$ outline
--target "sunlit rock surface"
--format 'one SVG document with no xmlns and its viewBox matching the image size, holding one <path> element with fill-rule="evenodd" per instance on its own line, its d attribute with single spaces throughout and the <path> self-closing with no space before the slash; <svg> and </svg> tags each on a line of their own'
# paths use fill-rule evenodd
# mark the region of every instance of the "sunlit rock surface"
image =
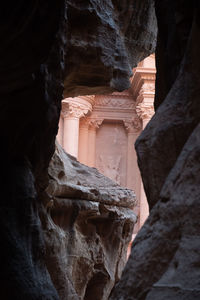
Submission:
<svg viewBox="0 0 200 300">
<path fill-rule="evenodd" d="M 111 180 L 98 172 L 95 168 L 91 168 L 81 164 L 73 157 L 65 153 L 58 144 L 56 151 L 53 157 L 49 168 L 50 182 L 47 192 L 53 195 L 51 208 L 47 209 L 51 213 L 43 216 L 45 240 L 47 248 L 47 254 L 46 261 L 49 272 L 61 299 L 90 299 L 105 300 L 107 299 L 115 283 L 120 277 L 126 262 L 127 256 L 127 248 L 132 236 L 133 228 L 136 221 L 136 217 L 132 210 L 136 202 L 134 193 L 130 190 L 121 187 Z"/>
</svg>

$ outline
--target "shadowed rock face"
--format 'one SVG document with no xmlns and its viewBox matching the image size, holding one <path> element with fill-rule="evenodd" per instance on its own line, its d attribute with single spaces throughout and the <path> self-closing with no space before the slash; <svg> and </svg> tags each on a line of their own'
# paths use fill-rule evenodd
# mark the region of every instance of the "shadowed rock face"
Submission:
<svg viewBox="0 0 200 300">
<path fill-rule="evenodd" d="M 132 68 L 145 57 L 154 52 L 156 39 L 156 20 L 154 10 L 154 3 L 150 0 L 145 1 L 137 0 L 132 1 L 130 0 L 123 1 L 115 0 L 95 0 L 81 1 L 67 0 L 68 8 L 67 17 L 68 15 L 68 40 L 66 52 L 66 58 L 65 97 L 83 94 L 101 94 L 111 92 L 115 90 L 121 91 L 128 88 L 130 84 L 129 79 L 132 73 Z"/>
<path fill-rule="evenodd" d="M 59 299 L 56 291 L 52 283 L 44 262 L 45 248 L 41 226 L 38 214 L 38 205 L 36 187 L 38 191 L 42 190 L 48 181 L 45 171 L 54 152 L 54 142 L 57 131 L 57 125 L 59 117 L 59 108 L 62 97 L 63 63 L 64 59 L 63 55 L 64 41 L 63 37 L 65 33 L 65 19 L 64 15 L 65 9 L 64 2 L 59 0 L 55 3 L 51 1 L 17 1 L 13 3 L 3 3 L 1 11 L 1 22 L 0 35 L 1 45 L 0 53 L 1 57 L 0 68 L 0 138 L 2 143 L 1 152 L 1 179 L 0 224 L 1 243 L 0 252 L 1 262 L 0 279 L 1 283 L 0 294 L 0 299 L 25 299 L 29 300 L 42 299 L 55 300 Z"/>
<path fill-rule="evenodd" d="M 127 89 L 132 67 L 141 59 L 153 51 L 155 20 L 153 16 L 153 1 L 106 1 L 102 0 L 72 1 L 22 1 L 7 2 L 1 11 L 0 48 L 0 138 L 3 143 L 1 161 L 1 187 L 0 220 L 1 240 L 0 255 L 2 262 L 0 273 L 1 284 L 0 295 L 2 299 L 50 300 L 59 299 L 45 264 L 45 250 L 48 256 L 54 254 L 47 249 L 54 249 L 52 243 L 66 228 L 66 223 L 57 215 L 63 214 L 62 205 L 71 212 L 69 217 L 77 235 L 83 235 L 81 222 L 86 219 L 91 221 L 91 231 L 96 238 L 99 230 L 104 232 L 102 220 L 111 214 L 119 214 L 118 205 L 108 208 L 108 203 L 94 201 L 90 206 L 84 202 L 83 194 L 93 196 L 91 188 L 86 189 L 86 194 L 79 190 L 81 197 L 74 207 L 70 199 L 57 201 L 52 216 L 61 229 L 58 234 L 49 237 L 49 246 L 45 248 L 44 239 L 38 214 L 38 209 L 41 205 L 38 199 L 46 201 L 43 192 L 48 184 L 47 168 L 53 153 L 63 89 L 62 84 L 65 78 L 65 97 L 71 95 L 97 93 Z M 187 299 L 191 300 L 200 298 L 199 237 L 199 180 L 200 152 L 199 148 L 200 94 L 200 62 L 199 58 L 200 28 L 199 20 L 200 6 L 199 1 L 176 0 L 155 0 L 158 25 L 157 65 L 158 69 L 155 106 L 156 114 L 136 143 L 139 163 L 147 196 L 151 210 L 150 216 L 135 240 L 130 258 L 119 283 L 114 290 L 110 299 L 133 300 Z M 69 269 L 69 279 L 74 277 L 75 285 L 68 282 L 67 291 L 71 298 L 77 299 L 77 293 L 89 300 L 97 283 L 105 284 L 107 294 L 112 285 L 107 286 L 108 272 L 96 256 L 94 267 L 88 268 L 89 255 L 96 255 L 95 248 L 85 241 L 89 233 L 87 231 L 81 245 L 91 246 L 93 251 L 82 256 L 77 246 L 76 254 L 81 256 L 81 261 L 74 259 L 67 262 Z M 78 280 L 72 272 L 72 262 L 77 266 L 84 265 L 90 274 L 89 281 L 83 282 Z M 51 277 L 62 296 L 66 291 L 60 291 L 56 281 L 56 275 L 47 262 Z M 94 223 L 90 215 L 84 215 L 90 210 L 96 214 Z M 110 252 L 104 246 L 102 237 L 102 251 L 110 257 Z M 63 241 L 61 249 L 62 254 L 66 246 Z M 67 244 L 71 243 L 70 236 L 67 235 Z M 45 223 L 53 227 L 49 219 Z M 113 280 L 114 272 L 108 276 Z M 121 241 L 115 241 L 119 247 Z"/>
<path fill-rule="evenodd" d="M 121 187 L 116 183 L 101 174 L 94 168 L 90 168 L 79 163 L 74 157 L 67 155 L 61 147 L 57 144 L 57 148 L 50 164 L 49 169 L 50 181 L 47 192 L 53 195 L 53 201 L 50 213 L 43 211 L 42 216 L 45 240 L 47 250 L 46 263 L 51 277 L 62 300 L 77 299 L 90 299 L 107 300 L 115 282 L 119 279 L 126 262 L 127 254 L 127 248 L 132 236 L 133 229 L 136 219 L 132 209 L 136 202 L 134 193 L 130 190 Z"/>
<path fill-rule="evenodd" d="M 199 151 L 200 132 L 199 128 L 200 116 L 200 66 L 199 53 L 200 45 L 199 2 L 191 1 L 189 6 L 187 1 L 156 1 L 156 10 L 158 21 L 158 28 L 159 36 L 157 48 L 157 64 L 158 68 L 156 96 L 156 113 L 136 142 L 136 149 L 145 189 L 151 211 L 148 219 L 134 241 L 131 256 L 124 270 L 121 280 L 114 290 L 110 299 L 114 300 L 166 300 L 188 299 L 193 300 L 200 298 L 200 286 L 199 282 L 200 270 L 199 263 L 200 255 L 198 250 L 200 246 L 199 227 L 200 205 L 199 188 L 199 170 L 200 166 Z"/>
<path fill-rule="evenodd" d="M 135 1 L 139 7 L 136 11 L 129 0 L 123 5 L 117 2 L 95 0 L 91 1 L 28 1 L 20 0 L 13 3 L 5 2 L 1 11 L 0 46 L 0 138 L 2 142 L 1 169 L 1 197 L 0 210 L 1 218 L 0 223 L 1 239 L 0 256 L 3 262 L 0 271 L 1 286 L 0 297 L 5 300 L 11 299 L 42 300 L 58 299 L 58 295 L 51 281 L 44 262 L 45 249 L 41 226 L 38 215 L 38 209 L 42 201 L 46 203 L 49 199 L 43 192 L 48 184 L 47 169 L 55 148 L 55 137 L 57 133 L 58 122 L 63 89 L 63 83 L 65 77 L 65 96 L 79 94 L 109 91 L 114 89 L 121 90 L 127 88 L 131 69 L 138 60 L 153 51 L 155 36 L 151 27 L 143 26 L 142 11 L 143 7 L 139 2 L 144 4 L 147 9 L 145 15 L 150 16 L 151 6 L 149 1 Z M 135 37 L 134 24 L 138 24 L 142 31 L 139 37 Z M 135 49 L 132 56 L 130 51 L 129 42 L 135 41 Z M 123 15 L 127 15 L 126 21 L 123 25 Z M 134 16 L 137 12 L 138 19 Z M 153 24 L 150 19 L 148 24 Z"/>
</svg>

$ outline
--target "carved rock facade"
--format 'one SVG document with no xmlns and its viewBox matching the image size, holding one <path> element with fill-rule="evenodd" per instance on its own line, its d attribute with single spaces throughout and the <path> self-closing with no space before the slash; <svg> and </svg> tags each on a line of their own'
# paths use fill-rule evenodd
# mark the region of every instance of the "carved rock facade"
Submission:
<svg viewBox="0 0 200 300">
<path fill-rule="evenodd" d="M 153 102 L 155 93 L 155 56 L 151 55 L 143 60 L 133 71 L 133 76 L 131 80 L 131 88 L 121 93 L 117 92 L 107 95 L 83 96 L 67 98 L 62 101 L 62 109 L 59 126 L 58 139 L 59 143 L 63 146 L 66 151 L 76 157 L 80 162 L 92 167 L 96 167 L 101 173 L 115 181 L 120 185 L 131 189 L 136 193 L 137 201 L 137 207 L 134 209 L 138 217 L 137 224 L 134 229 L 133 238 L 143 224 L 147 217 L 149 212 L 147 203 L 138 167 L 136 153 L 134 148 L 134 144 L 141 132 L 154 114 Z M 78 113 L 72 113 L 71 106 L 78 108 Z"/>
</svg>

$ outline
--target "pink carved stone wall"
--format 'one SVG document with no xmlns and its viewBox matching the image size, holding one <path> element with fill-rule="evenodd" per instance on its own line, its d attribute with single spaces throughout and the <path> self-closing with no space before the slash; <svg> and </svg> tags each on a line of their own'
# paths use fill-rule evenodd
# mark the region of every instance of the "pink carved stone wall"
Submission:
<svg viewBox="0 0 200 300">
<path fill-rule="evenodd" d="M 96 142 L 96 165 L 97 169 L 105 175 L 112 179 L 122 186 L 126 187 L 126 172 L 127 150 L 127 135 L 126 131 L 122 122 L 118 121 L 114 121 L 110 122 L 105 120 L 97 131 Z"/>
<path fill-rule="evenodd" d="M 134 144 L 138 136 L 154 114 L 153 105 L 155 86 L 155 59 L 153 54 L 143 61 L 138 64 L 138 67 L 133 70 L 133 76 L 131 79 L 131 88 L 121 93 L 117 92 L 110 95 L 106 95 L 84 96 L 64 99 L 63 103 L 58 140 L 65 150 L 76 157 L 81 162 L 92 167 L 98 168 L 100 172 L 114 180 L 124 187 L 134 190 L 138 201 L 135 211 L 138 216 L 138 221 L 134 230 L 135 235 L 139 229 L 143 224 L 148 215 L 148 207 L 137 163 L 137 159 L 134 147 Z"/>
</svg>

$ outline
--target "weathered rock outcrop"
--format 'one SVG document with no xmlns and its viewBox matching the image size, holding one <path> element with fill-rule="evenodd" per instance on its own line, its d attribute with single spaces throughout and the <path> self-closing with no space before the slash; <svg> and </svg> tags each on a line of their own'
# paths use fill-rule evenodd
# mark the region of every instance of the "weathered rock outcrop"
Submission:
<svg viewBox="0 0 200 300">
<path fill-rule="evenodd" d="M 114 281 L 118 276 L 115 262 L 108 271 L 108 261 L 97 255 L 96 249 L 105 254 L 112 260 L 111 252 L 106 247 L 110 232 L 106 236 L 99 234 L 106 229 L 101 220 L 112 214 L 119 216 L 119 201 L 113 198 L 112 211 L 108 203 L 104 203 L 105 195 L 97 194 L 99 202 L 94 201 L 95 191 L 90 187 L 71 191 L 71 199 L 61 199 L 70 189 L 55 183 L 51 190 L 56 198 L 52 214 L 57 226 L 41 213 L 41 218 L 46 229 L 46 242 L 49 243 L 45 250 L 44 240 L 38 214 L 39 198 L 46 202 L 43 192 L 48 183 L 47 168 L 54 149 L 62 92 L 63 71 L 65 66 L 65 97 L 71 95 L 108 92 L 114 89 L 121 90 L 128 87 L 128 81 L 133 65 L 153 50 L 155 19 L 148 13 L 153 11 L 153 1 L 149 0 L 121 1 L 117 0 L 57 1 L 23 1 L 7 2 L 1 18 L 2 25 L 0 31 L 1 50 L 0 89 L 0 137 L 3 142 L 1 161 L 1 177 L 0 230 L 1 241 L 0 254 L 1 259 L 0 278 L 1 285 L 0 294 L 1 299 L 51 300 L 59 298 L 48 273 L 44 257 L 53 281 L 62 296 L 71 294 L 71 299 L 77 299 L 77 293 L 86 299 L 94 298 L 93 292 L 99 280 L 105 284 L 96 294 L 102 296 L 101 292 L 108 293 Z M 200 112 L 199 102 L 200 70 L 199 51 L 200 45 L 199 2 L 195 0 L 155 0 L 159 32 L 156 58 L 158 70 L 156 93 L 156 114 L 139 139 L 136 146 L 145 189 L 151 209 L 150 216 L 135 240 L 131 256 L 120 281 L 112 293 L 111 300 L 169 300 L 186 299 L 192 300 L 200 298 L 199 237 L 199 146 L 200 134 L 199 130 Z M 70 260 L 66 257 L 66 240 L 70 248 L 78 235 L 75 255 L 79 255 L 80 261 L 75 257 Z M 83 276 L 79 280 L 72 270 L 77 270 L 80 266 L 84 266 L 81 271 L 88 270 L 89 281 L 82 282 Z M 84 251 L 90 245 L 87 239 L 90 234 L 96 238 L 97 249 L 92 244 L 90 253 Z M 82 232 L 84 219 L 89 221 L 89 232 Z M 71 209 L 68 225 L 61 217 Z M 121 245 L 122 241 L 117 240 L 112 234 L 111 244 Z M 121 221 L 124 225 L 123 209 L 120 213 Z M 67 273 L 63 272 L 63 262 L 68 268 Z M 88 196 L 86 205 L 84 195 Z M 66 232 L 71 225 L 72 231 Z M 90 260 L 93 254 L 93 264 Z M 65 47 L 66 36 L 68 41 Z M 65 17 L 67 11 L 67 24 Z M 65 50 L 67 54 L 64 60 Z M 61 255 L 57 256 L 59 250 Z"/>
<path fill-rule="evenodd" d="M 200 285 L 199 281 L 200 271 L 200 252 L 199 221 L 200 213 L 199 209 L 200 203 L 199 176 L 200 166 L 199 153 L 200 131 L 199 127 L 200 117 L 200 62 L 199 58 L 200 40 L 200 27 L 199 20 L 200 6 L 198 1 L 191 1 L 190 4 L 186 1 L 156 1 L 156 9 L 158 21 L 159 38 L 157 49 L 157 62 L 158 68 L 156 106 L 157 110 L 155 115 L 137 141 L 136 146 L 141 171 L 145 189 L 151 210 L 150 216 L 134 241 L 131 256 L 123 273 L 121 280 L 114 290 L 110 299 L 115 300 L 179 300 L 195 300 L 200 298 Z"/>
<path fill-rule="evenodd" d="M 88 167 L 79 163 L 75 158 L 65 153 L 61 147 L 58 145 L 49 167 L 50 183 L 47 192 L 53 196 L 52 200 L 53 202 L 50 211 L 51 216 L 43 212 L 43 218 L 42 216 L 47 251 L 46 262 L 52 280 L 62 300 L 79 299 L 90 300 L 88 299 L 107 300 L 115 282 L 119 280 L 127 258 L 127 248 L 132 236 L 133 228 L 136 221 L 136 217 L 132 210 L 135 204 L 135 195 L 131 190 L 125 189 L 119 186 L 108 178 L 99 173 L 96 169 Z"/>
<path fill-rule="evenodd" d="M 132 69 L 136 64 L 155 50 L 157 28 L 154 7 L 154 2 L 150 0 L 143 1 L 139 0 L 129 0 L 125 1 L 117 0 L 95 0 L 81 1 L 67 0 L 68 8 L 68 39 L 66 57 L 65 93 L 65 97 L 83 94 L 101 94 L 110 92 L 115 90 L 122 91 L 130 86 L 130 77 L 132 73 Z"/>
<path fill-rule="evenodd" d="M 28 300 L 43 299 L 59 299 L 53 286 L 44 263 L 45 247 L 40 222 L 38 216 L 38 209 L 43 201 L 47 201 L 43 192 L 48 184 L 47 168 L 54 152 L 62 94 L 65 68 L 65 96 L 75 94 L 101 92 L 115 89 L 120 90 L 127 88 L 128 81 L 133 65 L 142 57 L 152 51 L 155 38 L 153 27 L 149 29 L 144 23 L 152 8 L 150 0 L 146 1 L 126 1 L 122 6 L 121 1 L 88 0 L 84 1 L 66 1 L 62 0 L 54 1 L 28 1 L 23 0 L 13 2 L 3 1 L 1 12 L 1 18 L 0 39 L 1 43 L 0 54 L 0 138 L 2 142 L 1 169 L 0 235 L 1 239 L 0 255 L 2 262 L 0 273 L 1 284 L 0 297 L 5 300 L 12 299 L 24 299 Z M 134 38 L 136 31 L 132 30 L 136 23 L 140 31 Z M 155 24 L 149 17 L 147 24 Z M 147 8 L 143 15 L 142 4 Z M 129 45 L 129 41 L 134 44 L 135 50 Z"/>
<path fill-rule="evenodd" d="M 1 42 L 0 53 L 1 58 L 0 67 L 0 139 L 2 144 L 0 161 L 1 167 L 0 233 L 1 239 L 0 255 L 1 259 L 0 278 L 1 285 L 0 290 L 0 298 L 5 300 L 16 299 L 37 300 L 35 299 L 54 300 L 60 299 L 52 283 L 44 261 L 45 248 L 41 225 L 38 214 L 38 196 L 35 190 L 42 191 L 48 182 L 46 170 L 54 150 L 54 144 L 59 116 L 59 108 L 63 89 L 62 85 L 63 79 L 64 48 L 66 32 L 64 0 L 59 0 L 55 2 L 49 1 L 21 1 L 10 3 L 3 1 L 1 12 L 0 40 Z"/>
</svg>

